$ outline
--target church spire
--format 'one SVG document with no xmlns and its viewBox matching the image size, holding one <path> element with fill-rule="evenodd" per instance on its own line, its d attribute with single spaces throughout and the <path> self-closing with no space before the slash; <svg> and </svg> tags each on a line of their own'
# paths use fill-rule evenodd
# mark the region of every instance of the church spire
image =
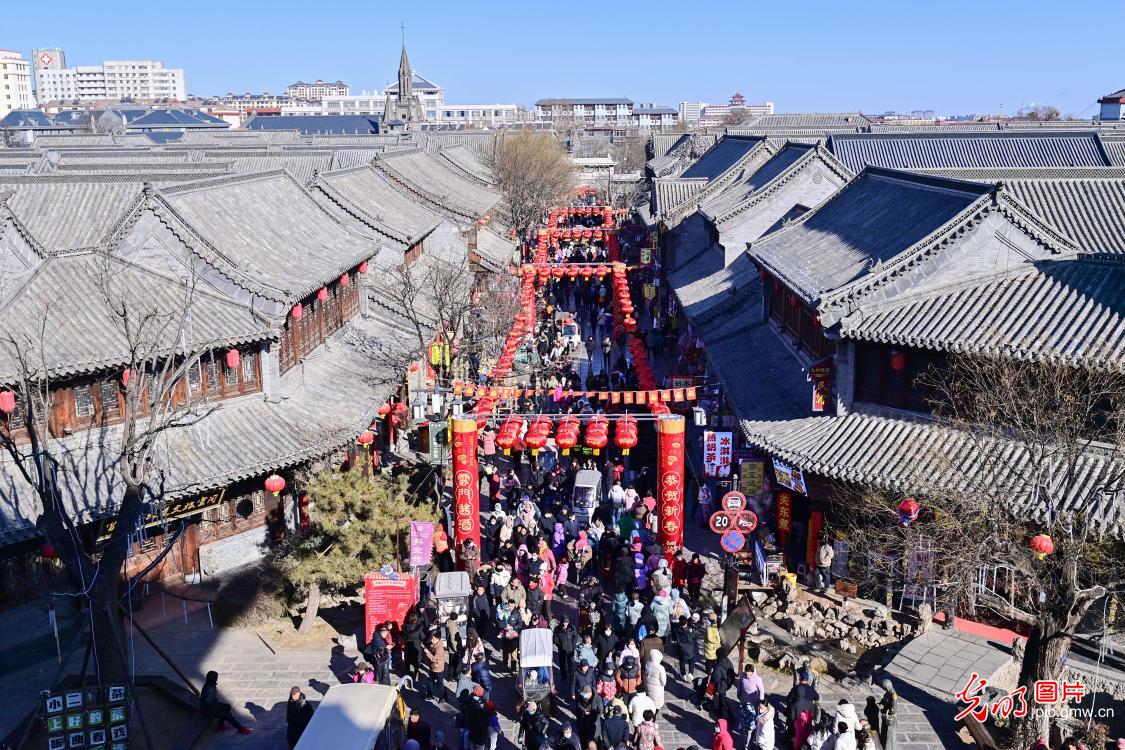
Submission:
<svg viewBox="0 0 1125 750">
<path fill-rule="evenodd" d="M 398 97 L 400 102 L 409 100 L 413 95 L 413 75 L 408 58 L 405 42 L 405 26 L 403 22 L 400 25 L 402 33 L 402 48 L 398 73 L 398 82 L 399 86 Z"/>
</svg>

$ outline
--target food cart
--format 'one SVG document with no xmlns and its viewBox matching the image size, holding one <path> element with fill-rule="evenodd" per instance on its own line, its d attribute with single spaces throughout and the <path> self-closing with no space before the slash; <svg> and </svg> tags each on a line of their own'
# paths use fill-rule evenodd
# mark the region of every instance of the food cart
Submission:
<svg viewBox="0 0 1125 750">
<path fill-rule="evenodd" d="M 572 509 L 577 519 L 583 523 L 589 523 L 593 514 L 602 502 L 602 476 L 600 471 L 594 470 L 582 470 L 576 473 L 571 501 Z"/>
<path fill-rule="evenodd" d="M 354 683 L 332 686 L 316 708 L 309 723 L 296 746 L 297 750 L 396 750 L 403 744 L 405 729 L 405 708 L 395 687 L 375 684 Z"/>
<path fill-rule="evenodd" d="M 468 573 L 464 571 L 438 573 L 434 587 L 434 598 L 436 599 L 438 616 L 447 616 L 459 622 L 464 632 L 468 618 L 469 604 L 472 591 L 470 579 Z"/>
<path fill-rule="evenodd" d="M 522 711 L 524 705 L 529 701 L 536 701 L 544 715 L 550 719 L 553 706 L 553 650 L 552 631 L 547 628 L 529 628 L 520 632 L 519 658 L 520 666 L 520 674 L 518 690 L 518 710 Z"/>
</svg>

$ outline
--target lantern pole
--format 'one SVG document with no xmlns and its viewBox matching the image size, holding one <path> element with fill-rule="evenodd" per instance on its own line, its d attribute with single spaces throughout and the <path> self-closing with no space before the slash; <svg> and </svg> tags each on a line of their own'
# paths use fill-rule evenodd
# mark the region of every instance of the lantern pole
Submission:
<svg viewBox="0 0 1125 750">
<path fill-rule="evenodd" d="M 657 470 L 658 541 L 666 554 L 672 554 L 683 546 L 684 502 L 685 419 L 680 415 L 662 415 L 656 420 L 658 465 Z"/>
<path fill-rule="evenodd" d="M 480 496 L 479 465 L 477 455 L 477 426 L 475 418 L 459 418 L 452 421 L 453 442 L 452 451 L 453 479 L 452 504 L 453 508 L 454 540 L 459 553 L 462 543 L 467 539 L 472 539 L 479 549 L 481 544 L 480 529 Z"/>
</svg>

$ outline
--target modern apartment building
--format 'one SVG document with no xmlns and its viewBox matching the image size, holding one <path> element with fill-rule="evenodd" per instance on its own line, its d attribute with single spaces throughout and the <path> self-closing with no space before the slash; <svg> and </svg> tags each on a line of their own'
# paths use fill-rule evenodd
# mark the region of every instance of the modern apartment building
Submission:
<svg viewBox="0 0 1125 750">
<path fill-rule="evenodd" d="M 681 121 L 690 124 L 697 122 L 700 118 L 704 109 L 708 106 L 708 102 L 698 101 L 681 101 L 679 104 L 679 116 Z"/>
<path fill-rule="evenodd" d="M 537 120 L 556 123 L 582 125 L 601 125 L 610 124 L 629 125 L 633 124 L 633 115 L 634 103 L 628 98 L 547 98 L 535 102 L 535 115 Z"/>
<path fill-rule="evenodd" d="M 349 86 L 342 81 L 328 82 L 319 79 L 311 83 L 299 81 L 287 87 L 286 94 L 291 99 L 310 101 L 319 101 L 328 96 L 347 96 L 350 92 Z"/>
<path fill-rule="evenodd" d="M 35 50 L 36 99 L 41 103 L 52 101 L 73 101 L 146 99 L 182 101 L 187 98 L 184 69 L 166 68 L 162 61 L 142 60 L 103 61 L 100 65 L 66 67 L 61 64 L 65 59 L 62 50 Z"/>
<path fill-rule="evenodd" d="M 13 110 L 21 110 L 34 108 L 35 102 L 32 92 L 30 65 L 20 52 L 0 49 L 0 119 Z"/>
</svg>

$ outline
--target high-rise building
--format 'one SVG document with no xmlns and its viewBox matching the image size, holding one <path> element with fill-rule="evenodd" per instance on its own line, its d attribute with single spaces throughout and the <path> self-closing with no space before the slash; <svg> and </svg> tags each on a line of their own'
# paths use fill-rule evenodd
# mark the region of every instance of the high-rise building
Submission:
<svg viewBox="0 0 1125 750">
<path fill-rule="evenodd" d="M 12 111 L 34 108 L 35 102 L 32 92 L 30 65 L 20 52 L 0 49 L 0 119 Z"/>
<path fill-rule="evenodd" d="M 698 101 L 681 101 L 679 104 L 679 116 L 681 121 L 685 123 L 693 123 L 699 120 L 703 110 L 708 106 L 708 102 Z"/>
<path fill-rule="evenodd" d="M 349 86 L 342 81 L 328 82 L 319 79 L 311 83 L 299 81 L 287 87 L 286 94 L 289 98 L 308 101 L 319 101 L 328 96 L 347 96 L 350 92 Z"/>
<path fill-rule="evenodd" d="M 65 67 L 65 56 L 61 49 L 35 50 L 36 97 L 41 104 L 51 101 L 74 101 L 148 99 L 181 101 L 187 98 L 184 70 L 165 67 L 162 61 L 137 60 L 103 61 L 100 65 Z"/>
</svg>

